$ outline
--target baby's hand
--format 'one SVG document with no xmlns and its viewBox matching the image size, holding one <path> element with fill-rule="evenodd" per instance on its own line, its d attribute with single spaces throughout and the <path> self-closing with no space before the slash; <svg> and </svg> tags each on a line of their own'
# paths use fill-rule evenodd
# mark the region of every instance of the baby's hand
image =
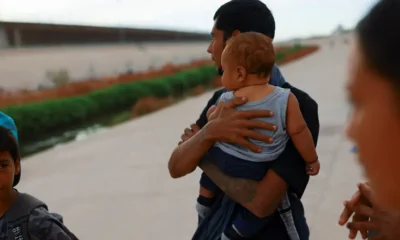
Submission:
<svg viewBox="0 0 400 240">
<path fill-rule="evenodd" d="M 306 163 L 306 167 L 307 173 L 308 174 L 312 176 L 314 176 L 318 174 L 320 169 L 320 164 L 319 160 L 317 160 L 311 163 Z"/>
</svg>

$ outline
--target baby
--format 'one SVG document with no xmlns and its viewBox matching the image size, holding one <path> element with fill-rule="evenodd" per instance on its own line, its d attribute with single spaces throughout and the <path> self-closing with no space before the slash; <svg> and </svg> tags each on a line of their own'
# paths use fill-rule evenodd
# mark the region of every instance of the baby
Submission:
<svg viewBox="0 0 400 240">
<path fill-rule="evenodd" d="M 269 84 L 270 76 L 275 60 L 275 55 L 272 40 L 263 34 L 252 32 L 246 32 L 231 38 L 228 42 L 223 52 L 221 61 L 224 72 L 221 80 L 223 85 L 228 91 L 222 94 L 218 102 L 218 106 L 236 97 L 246 97 L 249 101 L 236 110 L 270 110 L 274 112 L 274 117 L 256 119 L 277 125 L 277 130 L 273 132 L 265 130 L 254 129 L 260 133 L 270 136 L 274 139 L 273 143 L 267 143 L 252 139 L 248 139 L 263 150 L 257 153 L 241 146 L 224 142 L 217 142 L 209 151 L 213 161 L 218 168 L 227 175 L 238 178 L 244 178 L 260 181 L 265 175 L 271 162 L 277 159 L 284 150 L 290 137 L 298 151 L 306 163 L 308 175 L 317 175 L 320 167 L 312 136 L 301 113 L 297 99 L 288 89 L 273 86 Z M 268 218 L 259 218 L 246 209 L 240 206 L 238 213 L 233 219 L 232 226 L 228 226 L 229 230 L 242 237 L 247 238 L 255 236 L 268 223 Z M 201 186 L 196 208 L 201 218 L 205 217 L 220 190 L 206 175 L 202 174 L 200 181 Z M 215 112 L 209 110 L 207 116 L 209 121 L 217 117 Z M 221 239 L 229 239 L 228 234 L 226 230 Z"/>
</svg>

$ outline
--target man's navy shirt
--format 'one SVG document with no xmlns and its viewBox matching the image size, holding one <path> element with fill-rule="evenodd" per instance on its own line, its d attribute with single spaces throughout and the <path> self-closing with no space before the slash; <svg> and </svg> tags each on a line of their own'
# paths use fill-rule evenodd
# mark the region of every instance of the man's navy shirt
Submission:
<svg viewBox="0 0 400 240">
<path fill-rule="evenodd" d="M 295 147 L 291 139 L 287 144 L 286 149 L 278 159 L 272 163 L 270 169 L 280 176 L 288 185 L 288 191 L 295 194 L 297 197 L 292 197 L 290 198 L 293 216 L 295 220 L 297 229 L 299 233 L 301 240 L 305 240 L 309 239 L 309 231 L 304 214 L 304 209 L 300 199 L 304 192 L 309 180 L 309 176 L 306 172 L 306 168 L 305 163 Z M 318 105 L 308 94 L 292 86 L 284 80 L 277 67 L 274 67 L 274 71 L 272 75 L 271 84 L 280 86 L 291 90 L 298 100 L 302 114 L 312 135 L 315 144 L 317 143 L 319 130 Z M 270 239 L 278 239 L 282 240 L 287 239 L 286 230 L 278 214 L 275 214 L 275 216 L 263 233 L 262 232 L 258 239 L 264 239 L 267 237 Z M 196 123 L 201 128 L 207 123 L 207 119 L 206 115 L 208 108 L 215 104 L 225 89 L 221 89 L 216 91 L 204 109 Z"/>
</svg>

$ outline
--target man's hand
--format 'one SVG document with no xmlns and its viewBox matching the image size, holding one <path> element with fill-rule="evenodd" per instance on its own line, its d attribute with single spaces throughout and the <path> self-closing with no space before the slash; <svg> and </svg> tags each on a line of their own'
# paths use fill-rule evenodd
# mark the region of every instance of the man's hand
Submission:
<svg viewBox="0 0 400 240">
<path fill-rule="evenodd" d="M 190 128 L 186 128 L 184 131 L 184 132 L 181 136 L 181 141 L 177 144 L 179 145 L 186 141 L 196 134 L 200 129 L 198 125 L 194 124 L 192 124 L 191 123 Z"/>
<path fill-rule="evenodd" d="M 171 177 L 175 178 L 179 178 L 194 171 L 197 167 L 201 159 L 204 155 L 217 141 L 228 142 L 241 145 L 255 152 L 261 152 L 260 148 L 250 142 L 248 139 L 249 138 L 272 143 L 273 139 L 253 130 L 254 129 L 263 129 L 272 131 L 276 130 L 276 126 L 262 121 L 250 120 L 254 118 L 268 117 L 274 114 L 270 111 L 236 111 L 236 107 L 245 103 L 248 99 L 240 98 L 235 98 L 216 107 L 215 111 L 217 118 L 210 121 L 199 131 L 199 126 L 192 124 L 190 129 L 185 129 L 178 146 L 174 150 L 168 162 L 168 167 Z"/>
<path fill-rule="evenodd" d="M 377 232 L 376 236 L 372 236 L 368 239 L 375 240 L 379 240 L 394 239 L 398 239 L 392 237 L 397 236 L 396 232 L 396 228 L 400 222 L 400 215 L 381 209 L 376 203 L 374 193 L 368 184 L 362 183 L 359 186 L 359 190 L 355 193 L 350 201 L 344 201 L 345 208 L 342 213 L 339 220 L 339 224 L 343 225 L 347 223 L 347 227 L 350 231 L 349 236 L 350 239 L 355 239 L 358 231 L 361 233 L 363 239 L 367 239 L 368 231 L 373 231 Z M 353 216 L 351 222 L 347 221 Z"/>
<path fill-rule="evenodd" d="M 208 109 L 207 114 L 207 120 L 209 121 L 214 120 L 217 116 L 217 112 L 215 111 L 217 108 L 217 106 L 215 105 L 213 105 Z"/>
<path fill-rule="evenodd" d="M 236 98 L 218 105 L 213 113 L 216 114 L 216 118 L 209 121 L 205 127 L 208 136 L 215 142 L 219 141 L 223 142 L 227 142 L 240 145 L 249 149 L 255 152 L 261 152 L 260 148 L 249 141 L 248 138 L 259 140 L 269 143 L 273 142 L 272 138 L 255 131 L 252 129 L 261 129 L 273 131 L 276 130 L 276 126 L 262 121 L 251 119 L 274 116 L 271 111 L 261 110 L 237 111 L 235 108 L 247 102 L 247 99 L 243 98 Z"/>
</svg>

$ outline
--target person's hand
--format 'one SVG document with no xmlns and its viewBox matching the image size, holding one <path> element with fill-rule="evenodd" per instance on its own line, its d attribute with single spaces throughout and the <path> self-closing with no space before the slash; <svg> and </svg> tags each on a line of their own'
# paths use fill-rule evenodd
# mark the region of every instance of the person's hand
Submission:
<svg viewBox="0 0 400 240">
<path fill-rule="evenodd" d="M 213 119 L 217 118 L 217 112 L 215 111 L 217 108 L 217 106 L 216 105 L 212 105 L 208 110 L 207 113 L 207 117 L 208 121 L 215 120 Z"/>
<path fill-rule="evenodd" d="M 318 174 L 320 170 L 320 164 L 319 160 L 317 160 L 311 163 L 307 163 L 306 165 L 306 169 L 307 173 L 308 174 L 312 176 L 314 176 Z"/>
<path fill-rule="evenodd" d="M 190 128 L 186 128 L 184 131 L 184 132 L 181 136 L 181 141 L 177 144 L 179 145 L 186 141 L 196 134 L 200 129 L 200 127 L 196 124 L 192 124 L 191 123 Z"/>
<path fill-rule="evenodd" d="M 361 194 L 360 190 L 357 190 L 353 195 L 351 199 L 352 200 L 346 200 L 344 203 L 344 208 L 340 216 L 339 221 L 339 225 L 343 226 L 344 225 L 348 222 L 352 216 L 352 222 L 367 222 L 369 221 L 369 217 L 357 214 L 354 214 L 354 209 L 356 205 L 364 205 L 369 206 L 370 204 L 366 198 L 362 195 Z M 349 239 L 355 239 L 359 231 L 355 229 L 349 229 Z M 366 239 L 368 235 L 368 231 L 366 230 L 361 230 L 360 233 L 363 239 Z"/>
<path fill-rule="evenodd" d="M 349 236 L 350 239 L 355 239 L 357 232 L 361 233 L 363 239 L 367 239 L 369 231 L 373 231 L 378 234 L 369 237 L 370 240 L 378 240 L 395 239 L 396 231 L 400 222 L 400 215 L 393 212 L 383 210 L 376 203 L 374 193 L 368 184 L 362 183 L 359 186 L 359 191 L 355 193 L 350 201 L 344 201 L 345 208 L 342 213 L 339 220 L 339 224 L 343 225 L 347 223 L 347 227 L 350 231 Z M 348 222 L 351 216 L 353 216 L 352 221 Z"/>
<path fill-rule="evenodd" d="M 275 131 L 277 127 L 272 124 L 257 120 L 252 120 L 255 118 L 260 118 L 273 116 L 272 111 L 263 110 L 259 110 L 237 111 L 235 108 L 247 102 L 247 99 L 243 98 L 236 98 L 218 105 L 213 113 L 216 117 L 208 122 L 204 129 L 206 130 L 209 137 L 214 142 L 218 141 L 238 144 L 255 152 L 261 152 L 261 148 L 255 145 L 248 140 L 249 138 L 270 143 L 274 140 L 269 136 L 260 133 L 251 129 L 261 129 Z"/>
</svg>

